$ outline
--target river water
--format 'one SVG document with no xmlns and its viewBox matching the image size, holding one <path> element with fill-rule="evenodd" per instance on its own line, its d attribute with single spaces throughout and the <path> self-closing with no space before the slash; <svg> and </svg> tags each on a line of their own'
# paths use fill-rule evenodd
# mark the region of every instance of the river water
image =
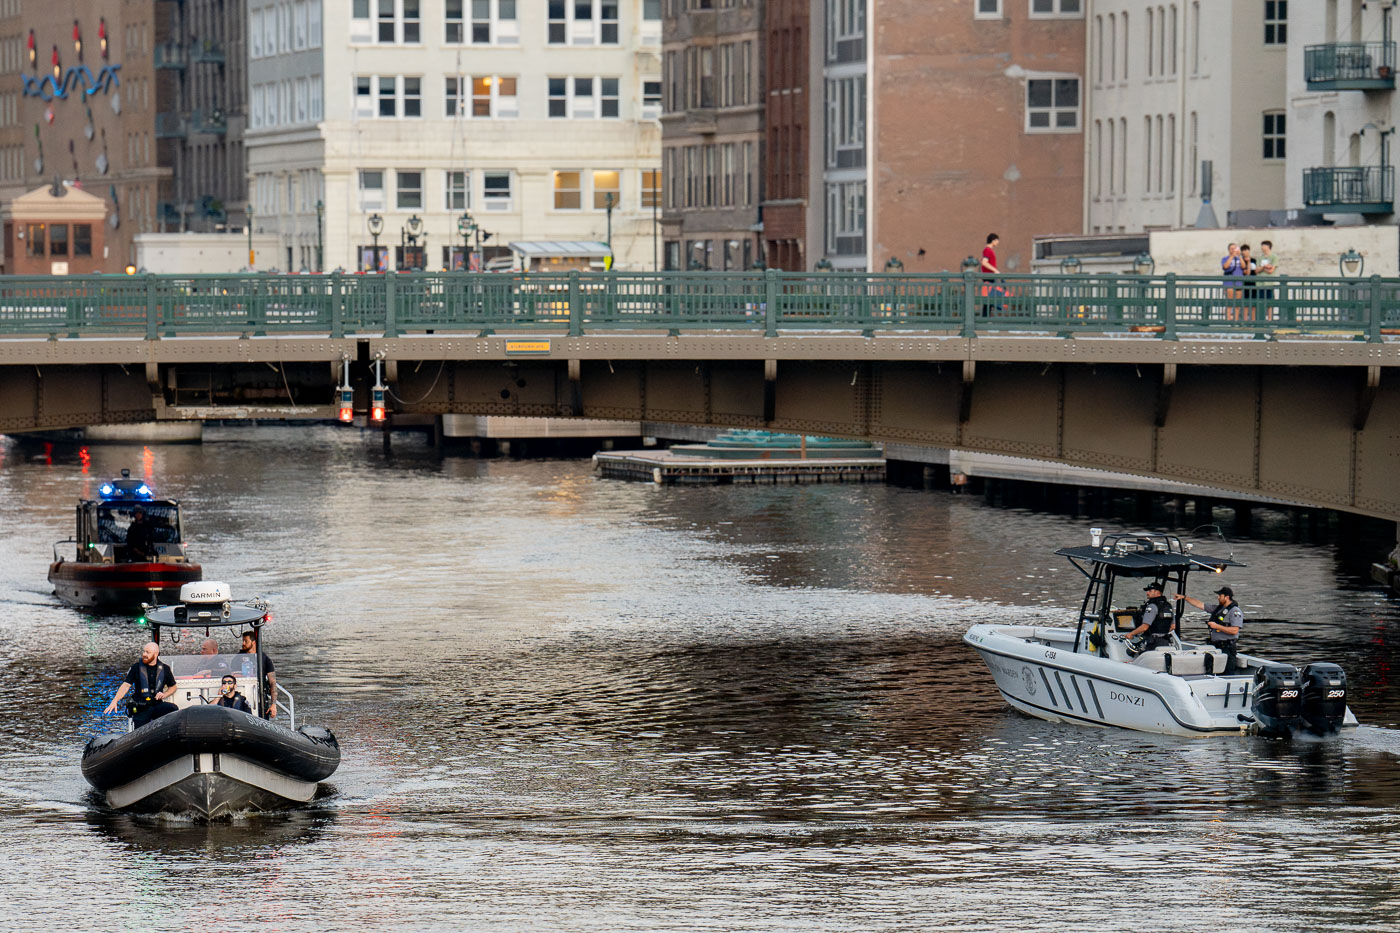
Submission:
<svg viewBox="0 0 1400 933">
<path fill-rule="evenodd" d="M 104 930 L 323 929 L 634 930 L 1263 930 L 1399 928 L 1400 701 L 1393 686 L 1400 604 L 1369 587 L 1333 545 L 1290 543 L 1256 519 L 1257 538 L 1232 543 L 1249 567 L 1229 575 L 1250 618 L 1247 649 L 1299 662 L 1327 658 L 1347 668 L 1361 728 L 1336 740 L 1178 739 L 1045 723 L 1009 711 L 960 635 L 975 621 L 1063 623 L 1081 596 L 1080 579 L 1052 550 L 1087 539 L 1091 521 L 987 506 L 976 497 L 875 486 L 665 488 L 597 479 L 582 460 L 519 462 L 443 458 L 404 438 L 387 458 L 371 433 L 315 427 L 210 428 L 201 447 L 53 449 L 0 441 L 0 831 L 6 867 L 0 928 Z M 273 603 L 268 648 L 304 719 L 331 727 L 345 755 L 323 798 L 300 811 L 209 826 L 109 813 L 90 796 L 77 768 L 85 739 L 116 725 L 100 712 L 145 637 L 130 619 L 90 616 L 58 605 L 44 579 L 52 542 L 71 534 L 73 502 L 124 466 L 185 504 L 185 531 L 207 576 Z"/>
</svg>

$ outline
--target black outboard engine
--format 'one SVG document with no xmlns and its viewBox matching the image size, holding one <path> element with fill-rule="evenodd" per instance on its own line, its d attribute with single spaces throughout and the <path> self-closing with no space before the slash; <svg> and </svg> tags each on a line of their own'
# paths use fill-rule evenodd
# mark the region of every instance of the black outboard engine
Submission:
<svg viewBox="0 0 1400 933">
<path fill-rule="evenodd" d="M 1302 724 L 1302 679 L 1297 669 L 1289 664 L 1277 662 L 1252 662 L 1261 665 L 1254 675 L 1252 707 L 1251 711 L 1262 734 L 1286 737 Z"/>
<path fill-rule="evenodd" d="M 1302 675 L 1302 716 L 1309 730 L 1318 734 L 1335 733 L 1341 725 L 1347 709 L 1347 689 L 1345 672 L 1339 665 L 1325 662 L 1316 662 L 1305 666 Z"/>
</svg>

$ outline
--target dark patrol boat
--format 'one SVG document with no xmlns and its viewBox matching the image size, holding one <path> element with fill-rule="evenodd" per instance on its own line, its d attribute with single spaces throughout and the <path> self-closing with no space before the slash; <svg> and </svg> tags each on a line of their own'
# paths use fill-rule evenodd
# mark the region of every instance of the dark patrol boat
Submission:
<svg viewBox="0 0 1400 933">
<path fill-rule="evenodd" d="M 202 580 L 202 566 L 189 562 L 183 541 L 179 501 L 158 499 L 146 481 L 130 478 L 130 471 L 123 469 L 119 478 L 101 484 L 98 498 L 81 500 L 76 507 L 76 535 L 55 544 L 53 561 L 47 575 L 58 598 L 76 607 L 117 610 L 138 608 L 144 602 L 158 603 L 176 600 L 182 584 Z M 127 542 L 127 534 L 137 507 L 143 510 L 151 527 L 152 553 L 138 554 Z"/>
<path fill-rule="evenodd" d="M 1145 532 L 1105 534 L 1095 527 L 1089 545 L 1057 549 L 1088 582 L 1074 627 L 976 624 L 963 639 L 982 657 L 1007 703 L 1020 711 L 1047 720 L 1184 736 L 1256 733 L 1283 737 L 1302 731 L 1325 734 L 1358 725 L 1347 705 L 1347 679 L 1342 667 L 1326 662 L 1312 662 L 1303 668 L 1239 652 L 1232 670 L 1218 646 L 1183 640 L 1177 614 L 1166 645 L 1149 649 L 1128 637 L 1142 622 L 1144 607 L 1115 597 L 1115 584 L 1125 580 L 1134 595 L 1149 582 L 1163 592 L 1186 593 L 1188 576 L 1201 571 L 1213 575 L 1243 565 L 1231 559 L 1201 554 L 1174 535 Z"/>
<path fill-rule="evenodd" d="M 135 729 L 128 718 L 128 732 L 93 737 L 84 750 L 81 766 L 83 776 L 115 809 L 139 812 L 166 812 L 210 820 L 244 811 L 274 810 L 307 802 L 314 797 L 319 783 L 337 770 L 341 755 L 336 737 L 327 728 L 297 725 L 295 699 L 279 682 L 275 687 L 276 696 L 267 695 L 261 633 L 270 616 L 261 599 L 234 605 L 227 584 L 206 582 L 183 586 L 179 604 L 149 609 L 147 615 L 157 645 L 165 632 L 169 645 L 209 637 L 213 631 L 251 629 L 256 645 L 252 652 L 161 656 L 174 674 L 177 690 L 168 700 L 178 708 Z M 229 674 L 254 711 L 275 707 L 287 724 L 217 704 L 221 682 Z M 139 690 L 129 692 L 128 715 L 136 713 Z"/>
</svg>

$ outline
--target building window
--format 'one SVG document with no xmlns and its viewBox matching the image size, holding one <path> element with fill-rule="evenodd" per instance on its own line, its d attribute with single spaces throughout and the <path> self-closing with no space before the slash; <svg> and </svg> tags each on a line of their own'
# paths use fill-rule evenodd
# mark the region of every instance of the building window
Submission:
<svg viewBox="0 0 1400 933">
<path fill-rule="evenodd" d="M 422 171 L 396 171 L 396 207 L 400 209 L 421 209 L 423 205 L 423 187 L 422 183 L 423 175 Z"/>
<path fill-rule="evenodd" d="M 586 77 L 560 78 L 550 77 L 547 82 L 548 94 L 548 117 L 555 118 L 591 119 L 600 116 L 604 118 L 617 118 L 620 114 L 619 79 Z"/>
<path fill-rule="evenodd" d="M 512 193 L 511 176 L 509 172 L 484 172 L 483 177 L 483 206 L 488 211 L 509 211 L 512 207 Z"/>
<path fill-rule="evenodd" d="M 401 27 L 402 33 L 402 41 L 407 44 L 418 44 L 421 40 L 421 29 L 420 6 L 419 0 L 400 0 L 402 17 Z"/>
<path fill-rule="evenodd" d="M 619 0 L 548 0 L 547 13 L 547 31 L 548 43 L 554 45 L 616 45 L 619 41 Z"/>
<path fill-rule="evenodd" d="M 54 257 L 68 257 L 68 235 L 69 229 L 66 224 L 52 224 L 49 229 L 49 256 Z"/>
<path fill-rule="evenodd" d="M 466 116 L 464 105 L 466 79 L 458 76 L 447 76 L 445 80 L 445 108 L 444 112 L 446 117 Z"/>
<path fill-rule="evenodd" d="M 1287 41 L 1287 0 L 1265 0 L 1264 9 L 1264 45 L 1285 45 Z"/>
<path fill-rule="evenodd" d="M 375 33 L 376 41 L 381 44 L 392 44 L 396 43 L 417 44 L 421 42 L 421 27 L 420 0 L 375 0 Z M 357 20 L 360 9 L 357 1 L 354 13 Z M 352 25 L 352 39 L 355 31 Z"/>
<path fill-rule="evenodd" d="M 979 19 L 1000 19 L 1002 16 L 1002 0 L 974 0 L 974 18 Z"/>
<path fill-rule="evenodd" d="M 449 211 L 457 211 L 466 210 L 470 208 L 468 181 L 468 173 L 464 171 L 447 171 L 445 177 L 444 208 Z"/>
<path fill-rule="evenodd" d="M 518 116 L 518 106 L 516 92 L 516 77 L 478 76 L 471 79 L 472 97 L 472 108 L 469 115 L 475 118 L 512 118 Z M 453 78 L 448 78 L 449 95 L 453 93 Z M 460 79 L 457 86 L 464 87 L 467 79 Z M 449 108 L 461 105 L 449 102 Z M 449 116 L 456 114 L 449 112 Z"/>
<path fill-rule="evenodd" d="M 644 80 L 642 84 L 643 88 L 642 103 L 642 119 L 659 119 L 662 108 L 662 82 L 658 80 Z"/>
<path fill-rule="evenodd" d="M 553 205 L 555 210 L 577 210 L 581 208 L 581 173 L 575 172 L 554 171 L 553 176 L 553 186 L 554 194 Z"/>
<path fill-rule="evenodd" d="M 377 103 L 377 115 L 381 117 L 393 117 L 397 115 L 396 77 L 390 76 L 386 77 L 380 77 L 376 83 L 378 88 Z"/>
<path fill-rule="evenodd" d="M 832 63 L 865 61 L 865 28 L 866 0 L 827 0 L 827 60 Z"/>
<path fill-rule="evenodd" d="M 384 208 L 384 170 L 361 170 L 359 174 L 360 206 L 362 210 L 378 210 Z"/>
<path fill-rule="evenodd" d="M 1030 0 L 1030 14 L 1032 18 L 1043 17 L 1080 17 L 1083 11 L 1082 0 Z"/>
<path fill-rule="evenodd" d="M 445 32 L 444 41 L 449 44 L 460 44 L 464 42 L 464 0 L 445 0 Z"/>
<path fill-rule="evenodd" d="M 418 77 L 404 77 L 403 82 L 403 116 L 408 117 L 422 117 L 422 79 Z"/>
<path fill-rule="evenodd" d="M 1032 78 L 1027 81 L 1026 104 L 1026 131 L 1031 133 L 1042 132 L 1077 132 L 1080 126 L 1079 119 L 1080 98 L 1078 77 Z"/>
<path fill-rule="evenodd" d="M 825 221 L 825 241 L 826 251 L 829 255 L 848 256 L 863 256 L 865 252 L 865 185 L 863 181 L 831 183 L 826 186 L 827 198 L 827 211 Z"/>
<path fill-rule="evenodd" d="M 600 170 L 592 172 L 593 198 L 593 206 L 595 210 L 606 210 L 609 206 L 609 197 L 612 208 L 620 208 L 621 204 L 620 191 L 620 172 L 615 170 Z"/>
<path fill-rule="evenodd" d="M 1280 160 L 1286 158 L 1286 114 L 1281 111 L 1263 113 L 1263 158 L 1267 160 Z"/>
<path fill-rule="evenodd" d="M 26 225 L 26 255 L 31 258 L 43 258 L 46 254 L 46 225 L 30 223 Z"/>
<path fill-rule="evenodd" d="M 92 257 L 92 229 L 90 224 L 75 224 L 73 228 L 73 255 L 75 258 Z"/>
<path fill-rule="evenodd" d="M 661 170 L 641 170 L 640 189 L 641 194 L 640 207 L 644 209 L 656 208 L 660 206 L 661 188 Z"/>
<path fill-rule="evenodd" d="M 865 132 L 866 78 L 863 74 L 850 77 L 827 81 L 826 162 L 828 168 L 847 168 L 865 166 Z"/>
</svg>

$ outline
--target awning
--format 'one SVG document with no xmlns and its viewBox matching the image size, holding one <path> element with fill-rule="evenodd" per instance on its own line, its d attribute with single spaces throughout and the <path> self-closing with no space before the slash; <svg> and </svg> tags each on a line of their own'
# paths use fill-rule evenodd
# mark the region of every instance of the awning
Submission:
<svg viewBox="0 0 1400 933">
<path fill-rule="evenodd" d="M 610 252 L 607 243 L 598 241 L 515 241 L 507 244 L 512 251 L 527 259 L 547 257 L 554 258 L 602 258 L 608 256 Z"/>
</svg>

